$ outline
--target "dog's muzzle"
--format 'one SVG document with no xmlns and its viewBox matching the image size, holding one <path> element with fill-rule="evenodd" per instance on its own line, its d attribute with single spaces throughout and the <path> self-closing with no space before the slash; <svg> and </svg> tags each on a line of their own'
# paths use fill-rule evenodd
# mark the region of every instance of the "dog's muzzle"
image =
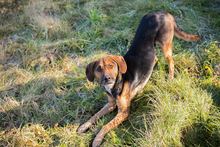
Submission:
<svg viewBox="0 0 220 147">
<path fill-rule="evenodd" d="M 108 84 L 113 84 L 112 78 L 108 75 L 104 75 L 106 76 L 103 76 L 101 84 L 104 86 Z"/>
</svg>

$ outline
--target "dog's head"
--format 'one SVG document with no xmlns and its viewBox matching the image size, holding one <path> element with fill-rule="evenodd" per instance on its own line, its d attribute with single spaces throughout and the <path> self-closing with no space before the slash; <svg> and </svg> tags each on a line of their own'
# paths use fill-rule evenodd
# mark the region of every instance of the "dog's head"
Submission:
<svg viewBox="0 0 220 147">
<path fill-rule="evenodd" d="M 117 76 L 119 73 L 120 71 L 123 75 L 127 70 L 127 66 L 125 61 L 123 57 L 119 56 L 107 56 L 109 57 L 104 57 L 99 59 L 92 62 L 86 66 L 86 73 L 87 79 L 91 82 L 93 81 L 95 77 L 99 80 L 102 85 L 107 89 L 112 89 L 115 83 Z"/>
</svg>

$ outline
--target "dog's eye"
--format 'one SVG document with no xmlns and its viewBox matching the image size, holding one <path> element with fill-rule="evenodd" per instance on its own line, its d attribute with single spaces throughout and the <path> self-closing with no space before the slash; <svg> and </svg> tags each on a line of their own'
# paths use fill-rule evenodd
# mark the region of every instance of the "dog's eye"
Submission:
<svg viewBox="0 0 220 147">
<path fill-rule="evenodd" d="M 99 72 L 101 71 L 101 67 L 99 66 L 97 69 L 98 73 Z"/>
<path fill-rule="evenodd" d="M 113 65 L 109 65 L 109 68 L 112 69 L 113 67 Z"/>
</svg>

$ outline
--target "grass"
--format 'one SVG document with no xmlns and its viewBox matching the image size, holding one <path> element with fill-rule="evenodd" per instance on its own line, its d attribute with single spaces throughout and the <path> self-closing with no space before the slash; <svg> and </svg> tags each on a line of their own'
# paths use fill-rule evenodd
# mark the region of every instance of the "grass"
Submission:
<svg viewBox="0 0 220 147">
<path fill-rule="evenodd" d="M 81 135 L 76 133 L 77 128 L 105 105 L 107 100 L 104 90 L 96 81 L 92 83 L 87 81 L 84 68 L 89 63 L 94 60 L 111 54 L 123 56 L 129 48 L 140 20 L 144 14 L 163 10 L 172 14 L 181 28 L 190 33 L 200 35 L 205 39 L 195 42 L 187 42 L 174 37 L 173 44 L 173 56 L 175 63 L 175 80 L 168 80 L 168 66 L 163 56 L 159 46 L 157 46 L 157 52 L 158 62 L 148 83 L 132 102 L 129 117 L 119 126 L 111 131 L 106 135 L 102 146 L 218 146 L 220 142 L 220 99 L 220 73 L 219 26 L 220 4 L 217 0 L 175 1 L 169 0 L 165 1 L 159 0 L 155 1 L 147 0 L 126 1 L 80 0 L 52 0 L 46 1 L 40 0 L 34 1 L 24 0 L 16 1 L 8 0 L 0 2 L 0 113 L 0 146 L 89 146 L 101 127 L 113 118 L 117 114 L 117 110 L 101 118 L 85 133 Z"/>
</svg>

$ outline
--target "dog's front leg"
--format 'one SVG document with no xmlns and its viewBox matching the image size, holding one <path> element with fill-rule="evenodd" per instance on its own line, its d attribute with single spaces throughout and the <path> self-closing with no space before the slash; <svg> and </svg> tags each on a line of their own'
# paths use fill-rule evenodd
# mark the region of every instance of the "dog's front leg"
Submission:
<svg viewBox="0 0 220 147">
<path fill-rule="evenodd" d="M 118 113 L 114 119 L 109 122 L 109 123 L 102 127 L 101 131 L 98 133 L 93 142 L 93 147 L 97 147 L 101 145 L 103 139 L 106 133 L 108 132 L 113 128 L 114 128 L 120 124 L 128 117 L 129 113 L 130 101 L 130 97 L 120 97 L 117 101 L 116 99 L 116 103 L 118 107 Z"/>
<path fill-rule="evenodd" d="M 79 127 L 78 132 L 78 133 L 82 133 L 86 131 L 92 124 L 102 116 L 112 111 L 116 108 L 116 103 L 114 98 L 109 95 L 107 95 L 108 99 L 108 103 L 97 113 L 93 116 L 85 123 Z"/>
</svg>

